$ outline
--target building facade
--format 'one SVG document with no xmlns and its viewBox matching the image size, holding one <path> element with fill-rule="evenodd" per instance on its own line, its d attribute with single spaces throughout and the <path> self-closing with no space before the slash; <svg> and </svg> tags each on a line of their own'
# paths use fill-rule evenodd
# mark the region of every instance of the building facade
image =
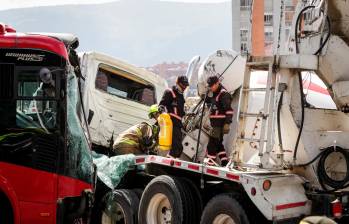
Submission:
<svg viewBox="0 0 349 224">
<path fill-rule="evenodd" d="M 275 40 L 278 39 L 280 15 L 281 0 L 232 0 L 232 27 L 233 33 L 233 49 L 240 52 L 245 55 L 248 53 L 254 55 L 258 55 L 260 56 L 273 54 Z M 283 38 L 286 42 L 291 31 L 291 27 L 296 4 L 297 4 L 297 0 L 283 0 L 284 5 L 283 10 L 283 17 L 281 20 L 285 28 L 282 32 Z"/>
</svg>

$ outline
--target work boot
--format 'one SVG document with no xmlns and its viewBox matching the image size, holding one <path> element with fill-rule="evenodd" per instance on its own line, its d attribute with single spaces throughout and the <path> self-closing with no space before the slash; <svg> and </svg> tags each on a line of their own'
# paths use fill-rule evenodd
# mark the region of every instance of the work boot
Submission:
<svg viewBox="0 0 349 224">
<path fill-rule="evenodd" d="M 229 160 L 227 156 L 225 151 L 221 151 L 223 152 L 220 152 L 217 154 L 220 160 L 221 166 L 224 167 L 228 164 Z"/>
<path fill-rule="evenodd" d="M 213 159 L 209 158 L 205 158 L 203 162 L 205 165 L 212 166 L 219 166 Z"/>
<path fill-rule="evenodd" d="M 228 163 L 228 159 L 224 160 L 221 160 L 221 165 L 222 167 L 226 167 Z"/>
</svg>

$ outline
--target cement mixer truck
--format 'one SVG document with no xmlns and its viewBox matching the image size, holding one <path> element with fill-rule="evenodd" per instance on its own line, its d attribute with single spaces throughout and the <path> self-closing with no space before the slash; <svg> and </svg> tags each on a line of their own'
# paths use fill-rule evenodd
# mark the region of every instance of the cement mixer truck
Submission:
<svg viewBox="0 0 349 224">
<path fill-rule="evenodd" d="M 111 214 L 106 205 L 101 207 L 103 220 L 107 223 L 125 219 L 140 223 L 266 223 L 296 223 L 305 215 L 324 215 L 332 218 L 339 222 L 346 223 L 349 212 L 348 196 L 349 178 L 349 143 L 347 138 L 349 129 L 348 106 L 348 80 L 346 56 L 349 52 L 348 41 L 349 35 L 347 27 L 349 2 L 339 0 L 316 0 L 314 1 L 300 1 L 296 8 L 296 15 L 293 22 L 293 32 L 284 50 L 280 49 L 281 43 L 277 43 L 274 56 L 266 57 L 249 56 L 244 58 L 234 51 L 218 50 L 204 61 L 199 69 L 198 84 L 199 102 L 190 108 L 188 115 L 184 120 L 185 134 L 183 141 L 184 152 L 180 160 L 153 155 L 136 156 L 134 160 L 136 166 L 123 179 L 124 183 L 119 185 L 114 192 L 116 199 L 112 202 L 118 215 Z M 203 100 L 208 93 L 206 89 L 206 78 L 213 75 L 218 76 L 225 87 L 231 94 L 234 116 L 229 133 L 225 138 L 225 146 L 231 158 L 227 167 L 205 165 L 204 161 L 210 128 L 208 113 L 209 109 Z M 133 189 L 138 189 L 138 200 L 128 192 Z M 193 64 L 197 64 L 197 57 L 192 60 Z M 308 77 L 315 77 L 311 81 Z"/>
<path fill-rule="evenodd" d="M 76 40 L 71 37 L 41 37 L 46 44 L 32 52 L 28 48 L 26 36 L 17 36 L 11 27 L 1 26 L 4 38 L 12 38 L 11 47 L 4 41 L 1 50 L 1 75 L 1 88 L 2 128 L 0 167 L 0 214 L 14 214 L 14 216 L 0 216 L 0 220 L 9 223 L 30 223 L 35 219 L 39 223 L 80 223 L 86 223 L 91 215 L 94 223 L 172 223 L 176 224 L 187 223 L 215 224 L 234 223 L 242 224 L 257 223 L 297 223 L 303 217 L 309 215 L 325 215 L 345 224 L 349 213 L 348 185 L 349 179 L 348 133 L 349 129 L 348 106 L 348 64 L 345 56 L 349 53 L 348 40 L 348 20 L 349 2 L 340 0 L 299 1 L 293 25 L 294 31 L 284 53 L 276 49 L 274 57 L 243 57 L 234 51 L 220 50 L 208 57 L 201 66 L 198 79 L 198 92 L 202 100 L 207 93 L 205 83 L 207 76 L 218 75 L 226 89 L 231 93 L 234 116 L 229 133 L 225 138 L 226 149 L 230 155 L 229 164 L 225 167 L 206 165 L 204 159 L 210 126 L 207 116 L 209 109 L 203 100 L 194 105 L 184 120 L 185 128 L 183 143 L 183 157 L 176 159 L 153 155 L 130 156 L 127 163 L 112 157 L 108 168 L 120 163 L 119 168 L 127 172 L 114 173 L 110 180 L 119 179 L 118 185 L 108 189 L 109 183 L 94 179 L 96 174 L 101 179 L 100 169 L 93 173 L 91 153 L 76 112 L 78 83 L 73 73 L 80 71 L 74 52 Z M 318 94 L 315 98 L 332 99 L 330 109 L 318 108 L 319 104 L 310 100 L 309 93 Z M 316 76 L 324 83 L 320 85 L 306 84 L 306 72 Z M 52 148 L 55 143 L 64 149 L 57 157 L 51 156 Z M 38 111 L 28 111 L 28 100 L 37 102 Z M 50 75 L 42 69 L 41 62 L 52 71 Z M 47 42 L 61 46 L 47 49 Z M 70 59 L 64 46 L 68 46 L 72 54 Z M 45 188 L 37 187 L 39 179 L 44 183 Z M 28 192 L 22 186 L 31 187 L 34 191 Z M 19 172 L 14 168 L 25 168 L 25 172 Z M 55 157 L 61 159 L 62 163 L 56 163 Z M 30 156 L 20 158 L 17 153 Z M 44 198 L 42 192 L 51 193 Z M 265 74 L 265 79 L 260 80 L 261 74 Z M 59 139 L 58 128 L 63 137 Z M 64 108 L 55 112 L 53 108 Z M 71 62 L 66 66 L 67 59 Z"/>
<path fill-rule="evenodd" d="M 349 129 L 348 106 L 348 64 L 345 59 L 349 52 L 348 41 L 348 20 L 349 2 L 339 0 L 316 0 L 314 1 L 300 1 L 296 8 L 296 15 L 293 22 L 293 33 L 283 51 L 277 46 L 275 50 L 275 55 L 268 57 L 249 56 L 244 58 L 234 51 L 219 50 L 206 59 L 199 70 L 198 92 L 201 100 L 190 109 L 190 114 L 184 119 L 185 129 L 183 159 L 175 159 L 152 155 L 139 156 L 135 158 L 135 165 L 145 165 L 146 169 L 141 172 L 136 172 L 139 177 L 137 184 L 144 183 L 139 201 L 128 200 L 140 206 L 132 211 L 138 214 L 138 223 L 279 223 L 296 223 L 303 217 L 309 215 L 324 215 L 346 224 L 349 213 L 348 195 L 349 175 L 348 133 Z M 230 132 L 225 138 L 226 149 L 230 155 L 230 163 L 225 167 L 205 165 L 204 161 L 210 126 L 207 114 L 209 109 L 203 99 L 207 93 L 205 84 L 206 78 L 213 75 L 219 76 L 223 85 L 231 93 L 234 116 Z M 122 210 L 128 208 L 121 203 L 115 202 Z M 317 77 L 310 82 L 306 77 Z M 129 188 L 129 184 L 120 188 Z M 320 108 L 326 103 L 326 108 Z M 259 79 L 264 75 L 266 79 Z"/>
</svg>

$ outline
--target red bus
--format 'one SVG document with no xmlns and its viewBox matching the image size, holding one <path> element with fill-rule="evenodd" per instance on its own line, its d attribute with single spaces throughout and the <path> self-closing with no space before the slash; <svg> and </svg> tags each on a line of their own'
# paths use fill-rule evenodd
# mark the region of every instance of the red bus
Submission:
<svg viewBox="0 0 349 224">
<path fill-rule="evenodd" d="M 94 175 L 89 144 L 85 136 L 79 116 L 79 85 L 79 74 L 78 61 L 75 50 L 78 45 L 78 40 L 75 36 L 67 34 L 27 34 L 17 33 L 13 28 L 0 23 L 0 224 L 23 223 L 39 224 L 44 223 L 87 223 L 90 215 Z"/>
</svg>

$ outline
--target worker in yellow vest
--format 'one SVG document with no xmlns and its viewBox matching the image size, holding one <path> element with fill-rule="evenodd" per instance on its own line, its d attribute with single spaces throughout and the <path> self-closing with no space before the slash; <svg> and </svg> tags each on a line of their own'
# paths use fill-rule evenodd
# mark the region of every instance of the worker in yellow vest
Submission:
<svg viewBox="0 0 349 224">
<path fill-rule="evenodd" d="M 155 152 L 158 137 L 159 129 L 157 124 L 152 125 L 146 122 L 141 123 L 133 126 L 121 133 L 114 142 L 113 147 L 113 152 L 115 155 L 130 154 L 136 154 L 134 155 L 145 154 Z M 159 115 L 159 111 L 157 105 L 151 105 L 149 112 L 149 118 L 157 119 Z"/>
</svg>

